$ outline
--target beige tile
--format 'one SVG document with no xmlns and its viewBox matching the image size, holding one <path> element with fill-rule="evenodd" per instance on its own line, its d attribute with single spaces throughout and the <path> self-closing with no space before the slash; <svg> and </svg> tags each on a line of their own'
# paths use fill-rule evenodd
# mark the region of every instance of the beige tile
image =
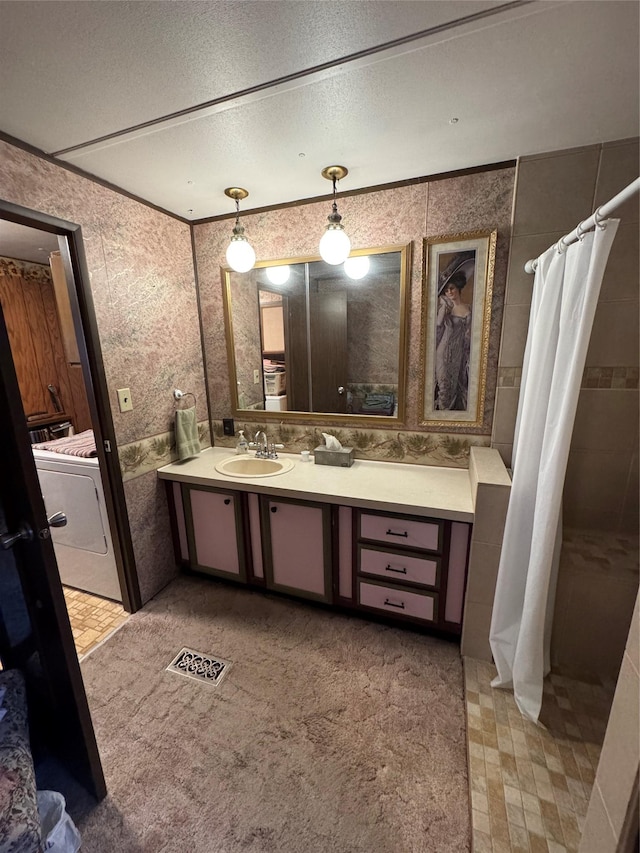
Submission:
<svg viewBox="0 0 640 853">
<path fill-rule="evenodd" d="M 474 812 L 482 813 L 488 816 L 489 812 L 489 804 L 487 795 L 476 791 L 472 791 L 471 798 L 472 808 Z M 475 818 L 474 820 L 474 826 L 475 824 Z"/>
<path fill-rule="evenodd" d="M 513 803 L 506 803 L 507 820 L 510 826 L 514 825 L 520 827 L 524 828 L 526 824 L 525 823 L 524 810 Z"/>
<path fill-rule="evenodd" d="M 587 815 L 582 832 L 582 838 L 580 846 L 580 853 L 615 853 L 617 846 L 617 840 L 610 823 L 598 788 L 596 787 L 590 801 Z"/>
<path fill-rule="evenodd" d="M 595 195 L 595 207 L 600 206 L 608 201 L 621 190 L 638 177 L 639 148 L 637 139 L 633 139 L 620 144 L 603 146 L 601 156 Z M 614 216 L 621 218 L 623 222 L 636 223 L 640 220 L 637 195 L 616 210 Z"/>
<path fill-rule="evenodd" d="M 592 212 L 592 202 L 600 152 L 596 145 L 570 154 L 559 153 L 555 156 L 537 160 L 521 160 L 518 170 L 516 199 L 514 215 L 514 235 L 536 234 L 558 230 L 567 232 L 573 229 L 578 221 L 586 219 Z M 554 203 L 549 205 L 549 198 L 554 198 Z"/>
<path fill-rule="evenodd" d="M 529 324 L 530 306 L 525 304 L 505 306 L 503 316 L 503 329 L 500 349 L 499 366 L 518 367 L 522 365 Z"/>
<path fill-rule="evenodd" d="M 545 836 L 559 844 L 564 844 L 564 836 L 557 807 L 553 802 L 541 801 L 542 821 L 545 828 Z"/>
<path fill-rule="evenodd" d="M 500 546 L 473 541 L 470 553 L 466 595 L 469 601 L 480 603 L 492 606 L 495 593 L 495 588 L 501 550 Z"/>
<path fill-rule="evenodd" d="M 622 218 L 606 266 L 599 299 L 605 301 L 636 300 L 638 294 L 637 279 L 638 259 L 640 252 L 639 244 L 640 238 L 638 225 Z"/>
<path fill-rule="evenodd" d="M 630 629 L 625 650 L 630 662 L 640 675 L 640 592 L 637 597 L 631 622 Z"/>
<path fill-rule="evenodd" d="M 616 530 L 620 519 L 631 460 L 631 453 L 617 453 L 613 451 L 570 451 L 563 498 L 564 521 L 567 527 Z"/>
<path fill-rule="evenodd" d="M 489 816 L 488 813 L 488 809 L 484 810 L 478 810 L 474 808 L 472 810 L 472 823 L 474 834 L 476 830 L 491 835 Z"/>
<path fill-rule="evenodd" d="M 549 853 L 549 848 L 547 842 L 545 838 L 535 834 L 529 833 L 529 840 L 531 853 Z"/>
<path fill-rule="evenodd" d="M 632 453 L 637 447 L 639 396 L 637 390 L 601 390 L 581 389 L 571 443 L 571 450 L 580 450 L 597 451 L 611 448 L 611 436 L 615 435 L 615 451 Z"/>
<path fill-rule="evenodd" d="M 496 400 L 493 425 L 492 444 L 505 445 L 512 446 L 519 399 L 520 389 L 512 387 L 498 387 L 496 390 Z"/>
<path fill-rule="evenodd" d="M 463 655 L 490 662 L 492 657 L 489 642 L 489 633 L 492 608 L 488 605 L 467 601 L 465 606 L 465 610 L 461 643 L 461 651 Z"/>
<path fill-rule="evenodd" d="M 474 523 L 472 536 L 474 541 L 492 544 L 501 545 L 504 531 L 504 527 L 510 492 L 510 487 L 506 486 L 479 483 L 477 488 Z"/>
<path fill-rule="evenodd" d="M 526 826 L 529 833 L 543 837 L 545 837 L 545 828 L 542 819 L 541 813 L 537 814 L 528 811 L 524 811 Z"/>
<path fill-rule="evenodd" d="M 493 853 L 493 849 L 490 834 L 480 831 L 473 830 L 473 853 Z"/>
<path fill-rule="evenodd" d="M 527 261 L 535 259 L 561 238 L 567 232 L 561 231 L 540 234 L 516 236 L 512 237 L 510 252 L 508 278 L 505 299 L 505 305 L 530 305 L 534 276 L 525 272 L 524 267 Z"/>
<path fill-rule="evenodd" d="M 622 303 L 606 302 L 598 302 L 586 360 L 586 366 L 623 366 L 638 366 L 638 328 L 638 299 Z"/>
<path fill-rule="evenodd" d="M 521 791 L 522 802 L 524 810 L 533 815 L 541 815 L 540 801 L 537 795 L 532 794 L 525 791 Z"/>
<path fill-rule="evenodd" d="M 597 775 L 599 788 L 615 832 L 621 832 L 637 775 L 640 762 L 639 735 L 640 727 L 639 695 L 640 691 L 640 679 L 629 658 L 626 654 L 622 665 L 603 746 Z"/>
<path fill-rule="evenodd" d="M 552 645 L 552 658 L 554 663 L 572 671 L 598 673 L 604 677 L 615 678 L 620 666 L 631 620 L 637 581 L 619 576 L 603 576 L 592 571 L 566 572 L 561 571 L 556 600 L 556 612 Z"/>
<path fill-rule="evenodd" d="M 529 853 L 529 835 L 526 829 L 518 825 L 509 822 L 509 828 L 511 848 L 512 853 Z"/>
</svg>

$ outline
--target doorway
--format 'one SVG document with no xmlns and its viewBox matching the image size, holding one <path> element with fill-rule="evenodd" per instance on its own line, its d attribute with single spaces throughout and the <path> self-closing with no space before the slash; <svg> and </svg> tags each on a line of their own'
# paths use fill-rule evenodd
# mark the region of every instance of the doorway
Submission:
<svg viewBox="0 0 640 853">
<path fill-rule="evenodd" d="M 48 515 L 60 511 L 67 516 L 67 523 L 51 532 L 68 610 L 89 616 L 84 643 L 109 627 L 111 617 L 118 618 L 108 605 L 120 601 L 125 611 L 134 612 L 141 606 L 131 540 L 95 316 L 79 226 L 0 201 L 0 255 L 28 263 L 31 276 L 37 278 L 37 264 L 51 271 L 52 282 L 50 288 L 25 288 L 15 302 L 6 287 L 0 289 L 0 295 L 10 333 L 13 329 L 12 354 L 23 402 L 24 418 Z M 101 624 L 90 627 L 93 615 L 89 610 L 105 601 L 105 606 L 96 613 Z M 15 334 L 21 314 L 27 322 L 17 339 Z M 78 644 L 79 652 L 87 651 Z"/>
</svg>

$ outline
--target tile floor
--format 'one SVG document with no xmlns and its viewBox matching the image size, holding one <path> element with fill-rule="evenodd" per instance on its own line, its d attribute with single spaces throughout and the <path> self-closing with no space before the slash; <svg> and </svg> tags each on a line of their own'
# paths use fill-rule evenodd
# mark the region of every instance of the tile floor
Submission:
<svg viewBox="0 0 640 853">
<path fill-rule="evenodd" d="M 78 590 L 67 587 L 63 587 L 66 602 L 77 652 L 80 658 L 84 655 L 110 634 L 113 630 L 121 625 L 129 615 L 119 603 Z"/>
<path fill-rule="evenodd" d="M 545 682 L 542 716 L 543 728 L 522 719 L 511 692 L 491 689 L 490 682 L 496 673 L 495 666 L 465 657 L 465 685 L 469 766 L 472 807 L 473 853 L 573 853 L 577 851 L 612 701 L 612 692 L 597 684 L 587 684 L 553 674 Z"/>
</svg>

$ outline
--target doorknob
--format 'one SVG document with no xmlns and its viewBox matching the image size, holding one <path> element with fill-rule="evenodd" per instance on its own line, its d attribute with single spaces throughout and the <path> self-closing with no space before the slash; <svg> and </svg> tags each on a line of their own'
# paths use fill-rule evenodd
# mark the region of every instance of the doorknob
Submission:
<svg viewBox="0 0 640 853">
<path fill-rule="evenodd" d="M 6 550 L 10 549 L 17 541 L 22 540 L 30 541 L 33 537 L 33 529 L 26 523 L 22 523 L 16 532 L 12 533 L 4 533 L 0 535 L 0 546 Z"/>
<path fill-rule="evenodd" d="M 49 517 L 48 516 L 47 520 L 49 527 L 63 527 L 67 525 L 67 518 L 65 513 L 61 511 L 57 511 Z"/>
<path fill-rule="evenodd" d="M 343 395 L 344 393 L 344 386 L 339 386 L 337 390 L 339 395 Z"/>
</svg>

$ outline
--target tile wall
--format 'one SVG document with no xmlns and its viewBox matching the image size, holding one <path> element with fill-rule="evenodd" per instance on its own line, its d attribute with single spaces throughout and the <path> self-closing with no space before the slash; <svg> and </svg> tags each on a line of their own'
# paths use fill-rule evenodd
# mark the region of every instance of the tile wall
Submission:
<svg viewBox="0 0 640 853">
<path fill-rule="evenodd" d="M 621 221 L 604 277 L 584 373 L 565 484 L 563 509 L 565 533 L 558 587 L 552 645 L 553 668 L 575 676 L 616 680 L 638 585 L 638 377 L 639 303 L 638 270 L 639 201 L 637 196 L 617 211 Z M 511 251 L 506 293 L 492 444 L 510 465 L 523 357 L 529 318 L 533 277 L 524 272 L 525 260 L 536 257 L 639 175 L 638 139 L 634 139 L 522 158 L 518 166 Z"/>
</svg>

